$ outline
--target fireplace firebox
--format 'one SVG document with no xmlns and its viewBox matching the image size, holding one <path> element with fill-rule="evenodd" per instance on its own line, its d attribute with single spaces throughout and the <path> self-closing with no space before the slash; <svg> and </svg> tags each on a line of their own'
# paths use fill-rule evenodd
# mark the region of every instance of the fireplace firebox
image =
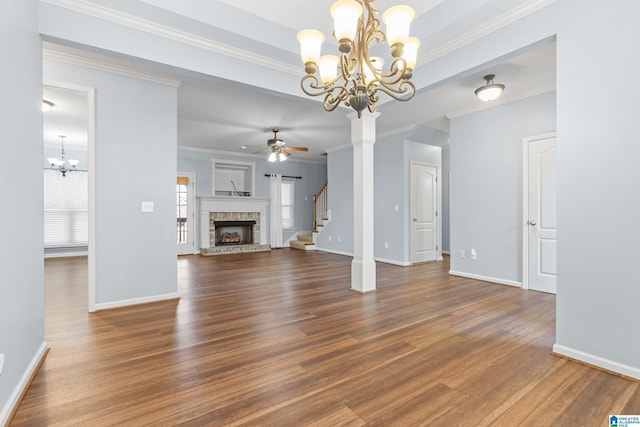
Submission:
<svg viewBox="0 0 640 427">
<path fill-rule="evenodd" d="M 235 221 L 214 221 L 215 233 L 215 246 L 238 245 L 247 245 L 253 243 L 253 227 L 257 222 L 253 220 L 239 220 Z"/>
</svg>

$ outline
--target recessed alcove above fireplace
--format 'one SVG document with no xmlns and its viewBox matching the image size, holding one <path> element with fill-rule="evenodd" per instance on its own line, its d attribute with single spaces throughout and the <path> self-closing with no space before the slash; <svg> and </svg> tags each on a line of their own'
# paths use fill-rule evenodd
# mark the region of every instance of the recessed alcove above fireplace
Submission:
<svg viewBox="0 0 640 427">
<path fill-rule="evenodd" d="M 200 208 L 201 218 L 200 225 L 201 247 L 201 255 L 212 255 L 226 253 L 238 253 L 270 250 L 270 245 L 267 244 L 267 213 L 268 199 L 229 197 L 200 198 Z"/>
</svg>

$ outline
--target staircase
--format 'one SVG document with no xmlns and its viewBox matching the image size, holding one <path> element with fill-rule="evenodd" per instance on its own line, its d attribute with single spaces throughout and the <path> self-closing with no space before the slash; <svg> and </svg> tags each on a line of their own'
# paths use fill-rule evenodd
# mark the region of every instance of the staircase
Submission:
<svg viewBox="0 0 640 427">
<path fill-rule="evenodd" d="M 330 212 L 327 208 L 327 190 L 328 182 L 325 182 L 319 192 L 313 196 L 314 210 L 313 229 L 312 233 L 304 233 L 296 235 L 296 239 L 289 242 L 291 248 L 302 250 L 316 250 L 315 242 L 317 237 L 322 231 L 324 227 L 330 220 Z"/>
</svg>

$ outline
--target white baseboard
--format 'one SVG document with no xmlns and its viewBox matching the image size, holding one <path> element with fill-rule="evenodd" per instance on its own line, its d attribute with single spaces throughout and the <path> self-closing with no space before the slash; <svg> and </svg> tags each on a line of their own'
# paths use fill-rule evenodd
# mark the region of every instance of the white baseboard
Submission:
<svg viewBox="0 0 640 427">
<path fill-rule="evenodd" d="M 511 286 L 522 288 L 522 283 L 520 282 L 508 280 L 479 275 L 451 270 L 450 269 L 449 274 L 452 275 L 457 276 L 479 280 L 494 283 Z"/>
<path fill-rule="evenodd" d="M 554 344 L 553 348 L 553 352 L 563 356 L 595 366 L 613 372 L 635 379 L 640 380 L 640 368 L 623 364 L 597 356 L 574 349 L 558 344 Z"/>
<path fill-rule="evenodd" d="M 27 368 L 21 377 L 18 383 L 11 394 L 8 400 L 0 412 L 0 425 L 4 426 L 8 425 L 9 418 L 20 401 L 19 400 L 29 385 L 31 379 L 35 374 L 35 372 L 38 367 L 47 353 L 47 344 L 44 340 L 33 357 Z"/>
<path fill-rule="evenodd" d="M 152 302 L 156 302 L 175 299 L 180 299 L 180 295 L 177 291 L 176 293 L 172 293 L 146 297 L 123 300 L 105 303 L 97 303 L 95 306 L 96 311 L 101 310 L 123 307 L 133 305 L 143 304 Z"/>
<path fill-rule="evenodd" d="M 407 262 L 392 260 L 381 258 L 374 258 L 375 261 L 378 262 L 395 265 L 405 267 L 410 266 L 413 264 L 411 262 Z"/>
<path fill-rule="evenodd" d="M 353 257 L 353 254 L 351 253 L 339 251 L 318 247 L 316 245 L 316 250 L 323 252 L 331 253 L 333 254 L 346 256 L 351 257 Z"/>
<path fill-rule="evenodd" d="M 444 251 L 443 249 L 442 254 L 445 255 L 450 255 L 450 252 L 448 251 Z"/>
</svg>

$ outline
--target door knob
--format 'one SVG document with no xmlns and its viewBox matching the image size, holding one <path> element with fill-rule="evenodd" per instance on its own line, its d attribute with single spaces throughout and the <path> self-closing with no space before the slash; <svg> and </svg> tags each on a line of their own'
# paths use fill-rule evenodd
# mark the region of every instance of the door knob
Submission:
<svg viewBox="0 0 640 427">
<path fill-rule="evenodd" d="M 535 226 L 536 224 L 536 222 L 534 221 L 528 221 L 528 224 L 532 226 Z"/>
<path fill-rule="evenodd" d="M 413 218 L 413 222 L 417 222 L 417 218 Z"/>
</svg>

